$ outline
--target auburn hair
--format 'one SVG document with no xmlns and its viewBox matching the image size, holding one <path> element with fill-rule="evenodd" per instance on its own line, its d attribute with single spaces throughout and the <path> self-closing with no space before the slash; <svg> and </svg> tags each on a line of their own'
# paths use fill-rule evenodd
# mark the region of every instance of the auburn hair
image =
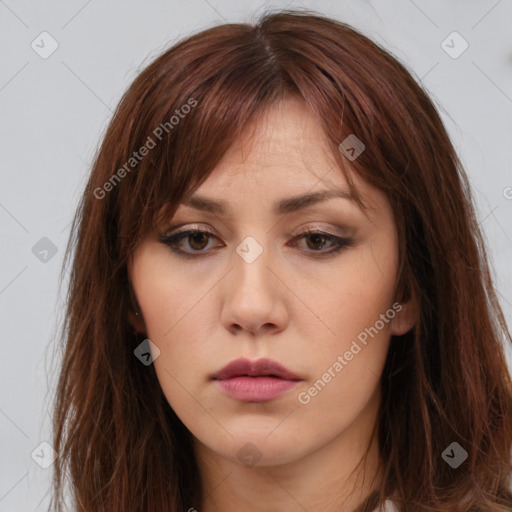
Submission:
<svg viewBox="0 0 512 512">
<path fill-rule="evenodd" d="M 77 512 L 178 511 L 200 507 L 203 492 L 189 432 L 171 408 L 160 387 L 153 367 L 144 367 L 133 353 L 140 342 L 127 318 L 134 304 L 126 265 L 135 248 L 160 218 L 172 216 L 181 201 L 207 179 L 226 151 L 250 124 L 279 101 L 293 95 L 300 98 L 321 123 L 335 159 L 357 198 L 357 191 L 345 169 L 347 160 L 338 147 L 352 133 L 365 144 L 365 151 L 350 164 L 356 173 L 386 194 L 394 213 L 399 236 L 399 270 L 396 283 L 402 300 L 416 298 L 419 310 L 416 326 L 403 336 L 393 336 L 381 380 L 382 400 L 376 428 L 384 477 L 379 491 L 373 492 L 358 510 L 369 511 L 392 496 L 401 511 L 505 512 L 511 510 L 512 385 L 503 347 L 512 340 L 495 292 L 467 178 L 433 102 L 407 70 L 390 53 L 348 25 L 308 10 L 265 12 L 255 24 L 235 23 L 212 27 L 188 37 L 165 51 L 139 74 L 120 101 L 99 147 L 73 222 L 65 262 L 70 274 L 65 321 L 62 326 L 62 354 L 53 409 L 53 445 L 58 454 L 53 471 L 52 510 L 61 511 L 67 482 Z M 455 441 L 467 452 L 467 460 L 454 470 L 441 454 Z"/>
</svg>

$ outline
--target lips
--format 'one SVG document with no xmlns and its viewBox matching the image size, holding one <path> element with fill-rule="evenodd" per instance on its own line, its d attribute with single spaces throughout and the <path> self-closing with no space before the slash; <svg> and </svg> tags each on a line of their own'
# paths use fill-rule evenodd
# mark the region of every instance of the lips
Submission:
<svg viewBox="0 0 512 512">
<path fill-rule="evenodd" d="M 302 380 L 301 377 L 289 370 L 279 363 L 268 358 L 264 358 L 253 361 L 244 358 L 240 358 L 231 362 L 219 371 L 213 377 L 214 380 L 226 380 L 238 377 L 273 377 L 291 381 L 297 381 Z"/>
<path fill-rule="evenodd" d="M 221 392 L 233 399 L 240 402 L 270 402 L 284 395 L 297 386 L 302 379 L 279 363 L 269 359 L 261 359 L 253 361 L 244 358 L 233 361 L 223 368 L 212 377 Z"/>
</svg>

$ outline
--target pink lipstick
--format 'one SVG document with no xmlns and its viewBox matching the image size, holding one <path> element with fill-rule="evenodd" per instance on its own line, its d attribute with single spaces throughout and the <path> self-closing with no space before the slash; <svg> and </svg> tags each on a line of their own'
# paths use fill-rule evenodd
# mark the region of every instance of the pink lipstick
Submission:
<svg viewBox="0 0 512 512">
<path fill-rule="evenodd" d="M 237 400 L 248 402 L 265 402 L 275 399 L 294 387 L 302 378 L 275 361 L 266 358 L 253 361 L 242 358 L 233 361 L 216 373 L 213 378 L 225 394 Z"/>
</svg>

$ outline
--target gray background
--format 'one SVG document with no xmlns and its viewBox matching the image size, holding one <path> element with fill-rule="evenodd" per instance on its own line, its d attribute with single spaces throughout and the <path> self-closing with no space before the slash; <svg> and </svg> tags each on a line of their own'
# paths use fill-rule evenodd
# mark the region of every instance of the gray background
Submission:
<svg viewBox="0 0 512 512">
<path fill-rule="evenodd" d="M 512 317 L 512 239 L 510 221 L 512 217 L 511 128 L 512 100 L 512 34 L 508 28 L 512 19 L 512 0 L 410 0 L 376 1 L 238 2 L 234 0 L 145 1 L 101 1 L 97 0 L 47 1 L 0 0 L 0 42 L 3 60 L 0 69 L 0 155 L 1 161 L 0 220 L 2 235 L 0 293 L 2 336 L 0 419 L 0 511 L 24 511 L 45 510 L 51 467 L 45 470 L 33 461 L 32 452 L 47 460 L 51 452 L 48 446 L 38 446 L 50 438 L 49 403 L 56 382 L 55 333 L 62 316 L 63 294 L 58 294 L 58 279 L 70 223 L 96 149 L 116 103 L 139 71 L 163 50 L 184 36 L 224 21 L 250 21 L 267 7 L 308 7 L 350 23 L 391 51 L 422 81 L 438 105 L 473 186 L 480 223 L 487 240 L 494 276 L 509 325 Z M 470 44 L 467 50 L 454 59 L 440 45 L 455 30 Z M 38 36 L 45 30 L 58 42 L 58 49 L 45 60 L 31 47 L 33 41 L 48 50 L 51 42 Z M 460 39 L 448 39 L 452 54 L 462 48 Z M 44 237 L 50 240 L 57 252 L 52 253 Z"/>
</svg>

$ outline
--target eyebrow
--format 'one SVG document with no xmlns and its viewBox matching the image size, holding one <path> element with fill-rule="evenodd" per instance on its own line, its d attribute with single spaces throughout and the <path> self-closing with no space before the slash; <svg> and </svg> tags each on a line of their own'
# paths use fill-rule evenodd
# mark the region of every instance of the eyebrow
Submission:
<svg viewBox="0 0 512 512">
<path fill-rule="evenodd" d="M 333 189 L 296 196 L 279 200 L 273 204 L 273 211 L 275 215 L 283 215 L 295 212 L 313 205 L 335 198 L 339 198 L 354 201 L 352 195 L 344 190 L 338 189 Z M 195 209 L 221 215 L 226 215 L 229 211 L 229 207 L 227 202 L 222 200 L 216 200 L 198 195 L 191 195 L 183 204 Z"/>
</svg>

